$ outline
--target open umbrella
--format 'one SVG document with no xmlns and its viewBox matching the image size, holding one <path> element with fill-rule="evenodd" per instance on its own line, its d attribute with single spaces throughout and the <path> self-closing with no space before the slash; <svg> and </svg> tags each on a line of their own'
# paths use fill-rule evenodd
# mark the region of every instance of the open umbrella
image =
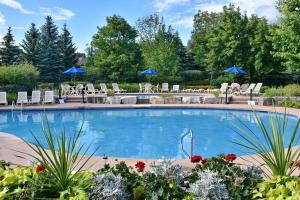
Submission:
<svg viewBox="0 0 300 200">
<path fill-rule="evenodd" d="M 227 73 L 242 74 L 246 74 L 246 72 L 238 67 L 236 66 L 234 66 L 229 68 L 223 71 Z"/>
<path fill-rule="evenodd" d="M 149 68 L 150 69 L 144 70 L 146 71 L 141 72 L 141 74 L 146 75 L 156 75 L 159 73 L 155 71 Z"/>
<path fill-rule="evenodd" d="M 63 73 L 67 75 L 71 75 L 82 74 L 86 73 L 84 72 L 86 71 L 80 68 L 76 68 L 78 67 L 74 66 L 64 72 Z"/>
</svg>

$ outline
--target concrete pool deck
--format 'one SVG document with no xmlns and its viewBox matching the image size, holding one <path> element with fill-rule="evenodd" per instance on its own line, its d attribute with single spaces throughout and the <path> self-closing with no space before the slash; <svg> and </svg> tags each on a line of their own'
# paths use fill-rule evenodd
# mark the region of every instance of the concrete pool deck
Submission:
<svg viewBox="0 0 300 200">
<path fill-rule="evenodd" d="M 251 107 L 247 105 L 233 104 L 229 104 L 225 105 L 221 104 L 175 104 L 133 105 L 126 105 L 122 104 L 116 105 L 98 104 L 94 104 L 70 103 L 65 104 L 46 105 L 40 106 L 27 106 L 22 109 L 25 110 L 40 110 L 63 109 L 109 109 L 132 108 L 209 108 L 218 109 L 249 110 L 253 109 L 258 111 L 273 112 L 275 107 L 255 106 Z M 30 165 L 30 157 L 22 155 L 24 158 L 19 158 L 20 152 L 33 153 L 33 151 L 19 138 L 8 133 L 4 133 L 0 131 L 0 160 L 6 160 L 4 161 L 9 162 L 14 166 L 20 165 L 25 166 Z M 125 161 L 128 165 L 133 166 L 138 161 L 144 161 L 148 167 L 150 163 L 155 161 L 155 159 L 143 159 L 135 158 L 137 159 L 125 158 L 112 158 L 104 159 L 100 156 L 94 156 L 89 163 L 94 165 L 89 169 L 96 170 L 102 167 L 106 163 L 113 165 L 121 161 Z M 246 156 L 244 157 L 240 157 L 234 162 L 242 165 L 254 163 L 252 162 L 255 161 L 251 158 Z M 174 162 L 179 164 L 185 169 L 189 169 L 195 165 L 188 160 L 175 160 Z M 286 110 L 287 114 L 293 115 L 300 118 L 300 109 L 287 108 Z M 0 107 L 0 111 L 11 111 L 10 105 L 5 107 Z M 278 112 L 283 113 L 286 109 L 282 107 L 276 107 L 275 110 Z M 256 156 L 255 159 L 261 160 Z"/>
</svg>

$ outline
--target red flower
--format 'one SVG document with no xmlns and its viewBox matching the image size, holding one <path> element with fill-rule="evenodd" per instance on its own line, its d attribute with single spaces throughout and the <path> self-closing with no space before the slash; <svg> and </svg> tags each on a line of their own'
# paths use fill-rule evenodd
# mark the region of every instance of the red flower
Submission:
<svg viewBox="0 0 300 200">
<path fill-rule="evenodd" d="M 141 161 L 139 161 L 135 164 L 135 168 L 136 168 L 138 172 L 143 172 L 145 167 L 145 163 Z"/>
<path fill-rule="evenodd" d="M 194 155 L 196 156 L 192 156 L 191 158 L 191 162 L 194 163 L 199 163 L 202 159 L 202 157 L 200 156 Z"/>
<path fill-rule="evenodd" d="M 41 171 L 45 170 L 45 166 L 42 164 L 41 164 L 37 166 L 36 169 L 36 173 L 40 173 Z"/>
<path fill-rule="evenodd" d="M 225 156 L 225 160 L 232 162 L 233 161 L 238 157 L 234 154 L 227 154 L 229 155 Z"/>
<path fill-rule="evenodd" d="M 205 158 L 203 159 L 202 159 L 201 163 L 204 164 L 208 162 L 208 160 L 209 159 Z"/>
</svg>

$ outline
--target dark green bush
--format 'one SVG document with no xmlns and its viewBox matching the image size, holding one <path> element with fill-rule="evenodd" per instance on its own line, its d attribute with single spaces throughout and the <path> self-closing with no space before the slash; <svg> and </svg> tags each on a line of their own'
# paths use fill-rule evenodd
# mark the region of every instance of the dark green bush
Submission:
<svg viewBox="0 0 300 200">
<path fill-rule="evenodd" d="M 0 67 L 0 84 L 1 90 L 4 90 L 8 92 L 14 92 L 22 90 L 30 91 L 31 90 L 36 86 L 36 82 L 39 75 L 39 73 L 37 69 L 31 65 L 29 64 L 22 64 L 18 65 L 4 66 Z"/>
<path fill-rule="evenodd" d="M 187 71 L 182 71 L 180 74 L 181 78 L 182 76 L 182 81 L 184 82 L 188 82 L 196 80 L 202 80 L 207 78 L 208 76 L 207 72 L 198 70 L 185 70 Z"/>
<path fill-rule="evenodd" d="M 15 93 L 8 93 L 7 96 L 7 100 L 10 105 L 12 102 L 16 102 L 17 100 L 17 94 Z"/>
<path fill-rule="evenodd" d="M 128 92 L 139 92 L 139 84 L 135 83 L 129 83 L 131 84 L 127 83 L 129 84 L 119 84 L 119 87 L 122 88 L 122 89 L 127 91 Z"/>
</svg>

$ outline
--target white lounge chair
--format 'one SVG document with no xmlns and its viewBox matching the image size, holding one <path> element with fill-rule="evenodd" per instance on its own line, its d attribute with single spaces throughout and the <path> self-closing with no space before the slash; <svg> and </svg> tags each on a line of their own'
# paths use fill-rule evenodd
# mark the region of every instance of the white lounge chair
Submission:
<svg viewBox="0 0 300 200">
<path fill-rule="evenodd" d="M 119 93 L 126 92 L 126 90 L 120 89 L 118 84 L 116 83 L 112 83 L 113 90 L 114 92 Z"/>
<path fill-rule="evenodd" d="M 5 105 L 7 105 L 8 104 L 7 99 L 7 93 L 5 92 L 0 92 L 0 104 Z"/>
<path fill-rule="evenodd" d="M 107 85 L 104 83 L 100 83 L 100 89 L 101 87 L 100 91 L 104 93 L 107 93 L 108 91 Z"/>
<path fill-rule="evenodd" d="M 179 88 L 181 86 L 177 85 L 173 85 L 173 88 L 172 86 L 171 92 L 177 92 L 178 93 L 180 91 Z"/>
<path fill-rule="evenodd" d="M 82 89 L 84 88 L 83 84 L 77 84 L 76 89 L 75 87 L 75 91 L 76 95 L 81 95 L 82 93 Z"/>
<path fill-rule="evenodd" d="M 54 103 L 54 91 L 45 91 L 43 103 Z"/>
<path fill-rule="evenodd" d="M 29 103 L 28 100 L 27 92 L 18 92 L 18 96 L 16 104 L 28 104 Z"/>
<path fill-rule="evenodd" d="M 148 83 L 146 83 L 144 87 L 144 93 L 154 93 L 152 84 Z"/>
<path fill-rule="evenodd" d="M 240 92 L 244 92 L 248 89 L 249 85 L 248 83 L 244 83 L 246 84 L 242 84 L 240 87 Z"/>
<path fill-rule="evenodd" d="M 64 96 L 68 95 L 72 95 L 76 93 L 77 92 L 73 89 L 75 88 L 73 88 L 68 84 L 61 84 L 62 94 Z"/>
<path fill-rule="evenodd" d="M 221 87 L 220 89 L 208 89 L 205 91 L 209 93 L 216 92 L 220 92 L 222 94 L 226 93 L 226 89 L 228 88 L 228 83 L 223 83 L 222 82 Z"/>
<path fill-rule="evenodd" d="M 140 82 L 139 84 L 139 93 L 143 93 L 144 89 L 142 84 Z"/>
<path fill-rule="evenodd" d="M 162 83 L 161 93 L 162 92 L 169 92 L 169 90 L 168 83 Z"/>
<path fill-rule="evenodd" d="M 86 93 L 89 94 L 95 94 L 101 92 L 99 90 L 95 89 L 93 84 L 89 83 L 87 83 L 86 86 Z"/>
<path fill-rule="evenodd" d="M 264 83 L 257 83 L 255 87 L 252 92 L 253 95 L 259 95 L 260 93 L 261 88 L 263 84 Z"/>
<path fill-rule="evenodd" d="M 240 94 L 245 95 L 250 95 L 251 91 L 253 91 L 255 87 L 256 84 L 255 83 L 251 83 L 250 85 L 245 92 L 240 92 Z"/>
<path fill-rule="evenodd" d="M 40 104 L 41 100 L 41 91 L 39 90 L 34 90 L 36 91 L 32 91 L 32 94 L 30 103 L 33 104 Z"/>
</svg>

